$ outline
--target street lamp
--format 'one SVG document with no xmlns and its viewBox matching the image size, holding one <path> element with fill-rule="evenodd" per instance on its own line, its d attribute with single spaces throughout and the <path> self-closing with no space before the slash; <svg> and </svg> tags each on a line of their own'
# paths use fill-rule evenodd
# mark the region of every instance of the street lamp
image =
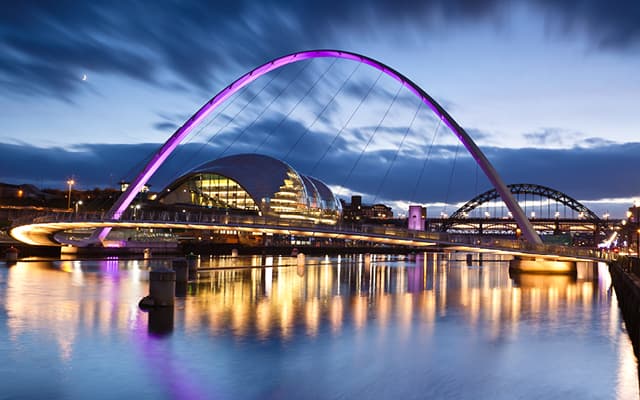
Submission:
<svg viewBox="0 0 640 400">
<path fill-rule="evenodd" d="M 135 220 L 137 217 L 137 211 L 140 210 L 141 206 L 140 204 L 136 204 L 134 207 L 132 204 L 131 208 L 133 209 L 133 219 Z"/>
<path fill-rule="evenodd" d="M 71 209 L 71 193 L 72 187 L 75 183 L 74 178 L 73 180 L 72 178 L 67 180 L 68 188 L 68 202 L 67 209 Z"/>
<path fill-rule="evenodd" d="M 79 209 L 79 205 L 80 207 L 83 203 L 83 201 L 82 200 L 78 200 L 75 204 L 75 213 L 77 214 Z"/>
</svg>

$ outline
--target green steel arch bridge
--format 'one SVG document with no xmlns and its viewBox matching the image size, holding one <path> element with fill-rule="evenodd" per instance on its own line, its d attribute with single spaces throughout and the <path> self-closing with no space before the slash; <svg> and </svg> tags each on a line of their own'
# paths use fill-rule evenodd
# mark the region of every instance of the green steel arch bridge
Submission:
<svg viewBox="0 0 640 400">
<path fill-rule="evenodd" d="M 560 191 L 545 186 L 528 183 L 506 185 L 511 193 L 523 209 L 529 216 L 529 220 L 540 235 L 557 235 L 578 234 L 591 245 L 595 247 L 606 233 L 620 221 L 609 219 L 606 215 L 601 218 L 595 213 L 576 199 Z M 517 235 L 519 229 L 512 216 L 501 202 L 499 194 L 494 190 L 489 190 L 478 195 L 464 204 L 453 213 L 445 218 L 431 218 L 428 222 L 433 230 L 452 233 L 507 235 Z"/>
</svg>

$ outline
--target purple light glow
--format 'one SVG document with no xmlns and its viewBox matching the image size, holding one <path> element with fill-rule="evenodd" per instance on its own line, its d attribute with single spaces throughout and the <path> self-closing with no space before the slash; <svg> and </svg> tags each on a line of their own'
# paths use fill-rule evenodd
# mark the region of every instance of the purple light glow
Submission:
<svg viewBox="0 0 640 400">
<path fill-rule="evenodd" d="M 507 207 L 511 211 L 525 238 L 532 243 L 541 244 L 542 242 L 522 210 L 492 165 L 471 138 L 440 105 L 416 84 L 395 70 L 371 58 L 354 53 L 334 50 L 314 50 L 300 52 L 284 56 L 265 63 L 239 78 L 217 94 L 205 104 L 174 133 L 154 155 L 144 168 L 119 198 L 106 215 L 108 219 L 118 220 L 140 190 L 182 140 L 190 133 L 193 128 L 213 111 L 222 103 L 238 91 L 264 74 L 288 64 L 314 58 L 339 58 L 363 63 L 381 71 L 399 82 L 422 100 L 449 128 L 463 144 L 476 161 L 498 192 Z M 101 228 L 92 235 L 90 241 L 104 240 L 111 228 Z"/>
</svg>

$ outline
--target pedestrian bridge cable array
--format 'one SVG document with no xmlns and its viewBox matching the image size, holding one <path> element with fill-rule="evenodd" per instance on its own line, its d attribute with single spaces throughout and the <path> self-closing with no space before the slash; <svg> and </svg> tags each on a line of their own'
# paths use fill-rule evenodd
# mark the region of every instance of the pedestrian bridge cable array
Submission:
<svg viewBox="0 0 640 400">
<path fill-rule="evenodd" d="M 311 50 L 291 54 L 277 58 L 262 65 L 243 75 L 218 93 L 205 104 L 176 131 L 159 149 L 118 199 L 106 215 L 106 220 L 118 220 L 143 187 L 167 158 L 195 127 L 220 105 L 241 89 L 261 76 L 286 65 L 309 59 L 320 58 L 335 58 L 359 62 L 377 69 L 396 80 L 414 94 L 436 114 L 445 125 L 449 128 L 465 147 L 488 178 L 512 214 L 514 219 L 522 231 L 523 237 L 532 244 L 541 245 L 542 241 L 523 211 L 491 163 L 463 128 L 448 114 L 446 110 L 421 88 L 405 76 L 392 68 L 372 58 L 355 53 L 336 50 Z M 110 231 L 111 227 L 101 227 L 81 246 L 94 245 L 103 241 Z"/>
</svg>

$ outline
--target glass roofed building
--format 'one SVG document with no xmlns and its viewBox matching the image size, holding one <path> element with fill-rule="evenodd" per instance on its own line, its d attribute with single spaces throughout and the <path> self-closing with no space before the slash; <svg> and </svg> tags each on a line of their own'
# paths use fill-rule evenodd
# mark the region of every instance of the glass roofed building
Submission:
<svg viewBox="0 0 640 400">
<path fill-rule="evenodd" d="M 341 217 L 341 205 L 327 185 L 315 178 L 301 175 L 285 162 L 268 156 L 255 154 L 240 154 L 222 158 L 200 165 L 173 182 L 159 195 L 159 201 L 164 204 L 180 204 L 227 210 L 281 218 L 305 220 L 317 223 L 335 224 Z"/>
</svg>

